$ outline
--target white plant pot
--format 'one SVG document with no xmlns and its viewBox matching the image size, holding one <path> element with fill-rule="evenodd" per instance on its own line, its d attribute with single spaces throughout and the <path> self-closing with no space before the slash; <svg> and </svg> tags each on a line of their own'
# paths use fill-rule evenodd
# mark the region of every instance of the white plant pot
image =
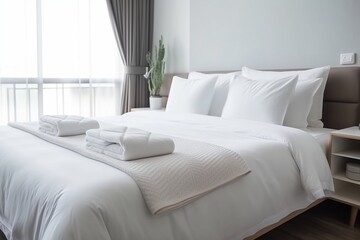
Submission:
<svg viewBox="0 0 360 240">
<path fill-rule="evenodd" d="M 154 110 L 158 110 L 162 108 L 162 97 L 158 96 L 150 96 L 149 101 L 150 105 L 150 109 Z"/>
</svg>

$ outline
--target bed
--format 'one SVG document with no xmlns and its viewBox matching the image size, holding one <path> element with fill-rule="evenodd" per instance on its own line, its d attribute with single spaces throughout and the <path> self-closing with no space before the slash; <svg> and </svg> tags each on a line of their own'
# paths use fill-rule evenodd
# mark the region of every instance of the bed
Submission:
<svg viewBox="0 0 360 240">
<path fill-rule="evenodd" d="M 26 132 L 10 127 L 0 127 L 0 228 L 9 239 L 88 239 L 253 239 L 326 198 L 326 190 L 331 187 L 331 181 L 326 160 L 320 161 L 325 155 L 328 130 L 309 129 L 310 134 L 300 130 L 243 120 L 241 124 L 233 120 L 199 115 L 169 114 L 162 112 L 136 112 L 121 116 L 99 119 L 102 126 L 110 126 L 122 124 L 164 134 L 213 144 L 239 152 L 251 169 L 250 173 L 213 190 L 179 209 L 154 215 L 149 209 L 136 182 L 128 175 L 111 166 L 93 160 L 60 146 L 53 144 Z M 360 120 L 360 67 L 331 69 L 325 92 L 323 120 L 326 128 L 333 129 L 341 128 L 358 124 Z M 164 97 L 168 92 L 168 81 L 162 90 Z M 317 182 L 312 184 L 313 177 Z"/>
</svg>

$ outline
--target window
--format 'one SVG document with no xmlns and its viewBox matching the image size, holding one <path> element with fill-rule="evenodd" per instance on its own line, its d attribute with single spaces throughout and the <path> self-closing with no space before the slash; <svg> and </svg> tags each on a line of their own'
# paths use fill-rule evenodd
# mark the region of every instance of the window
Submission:
<svg viewBox="0 0 360 240">
<path fill-rule="evenodd" d="M 73 114 L 85 116 L 96 116 L 115 115 L 120 107 L 120 82 L 123 71 L 123 66 L 110 21 L 106 4 L 106 0 L 0 0 L 0 123 L 3 124 L 9 121 L 36 121 L 41 114 Z"/>
</svg>

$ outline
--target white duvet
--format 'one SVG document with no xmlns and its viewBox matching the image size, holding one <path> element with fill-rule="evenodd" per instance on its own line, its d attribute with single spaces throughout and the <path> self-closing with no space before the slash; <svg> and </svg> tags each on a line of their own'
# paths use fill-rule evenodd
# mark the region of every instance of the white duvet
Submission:
<svg viewBox="0 0 360 240">
<path fill-rule="evenodd" d="M 128 175 L 108 165 L 89 159 L 69 150 L 47 142 L 32 135 L 10 127 L 0 127 L 0 227 L 9 239 L 89 240 L 142 239 L 166 240 L 177 239 L 242 239 L 268 225 L 278 221 L 293 211 L 307 206 L 316 199 L 324 196 L 324 190 L 333 190 L 333 185 L 331 176 L 324 153 L 313 137 L 303 131 L 269 124 L 197 115 L 179 115 L 162 112 L 135 112 L 123 116 L 100 119 L 100 124 L 104 127 L 121 124 L 163 134 L 203 141 L 228 148 L 240 154 L 252 170 L 250 174 L 232 183 L 223 186 L 182 208 L 161 216 L 153 216 L 147 208 L 136 184 Z"/>
</svg>

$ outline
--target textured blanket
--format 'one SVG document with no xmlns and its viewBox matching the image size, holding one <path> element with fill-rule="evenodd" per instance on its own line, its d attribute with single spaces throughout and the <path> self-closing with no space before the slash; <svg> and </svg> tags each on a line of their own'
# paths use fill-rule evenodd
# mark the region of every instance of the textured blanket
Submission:
<svg viewBox="0 0 360 240">
<path fill-rule="evenodd" d="M 175 149 L 174 153 L 170 155 L 147 158 L 129 162 L 125 161 L 118 161 L 104 155 L 85 149 L 85 136 L 79 137 L 80 136 L 62 138 L 50 136 L 39 131 L 36 124 L 32 123 L 11 123 L 10 126 L 25 131 L 52 143 L 76 152 L 82 155 L 107 164 L 120 170 L 126 173 L 133 178 L 139 187 L 146 203 L 152 214 L 156 215 L 179 208 L 221 186 L 250 172 L 250 170 L 245 161 L 236 153 L 226 148 L 211 144 L 178 138 L 172 138 L 175 144 Z"/>
</svg>

